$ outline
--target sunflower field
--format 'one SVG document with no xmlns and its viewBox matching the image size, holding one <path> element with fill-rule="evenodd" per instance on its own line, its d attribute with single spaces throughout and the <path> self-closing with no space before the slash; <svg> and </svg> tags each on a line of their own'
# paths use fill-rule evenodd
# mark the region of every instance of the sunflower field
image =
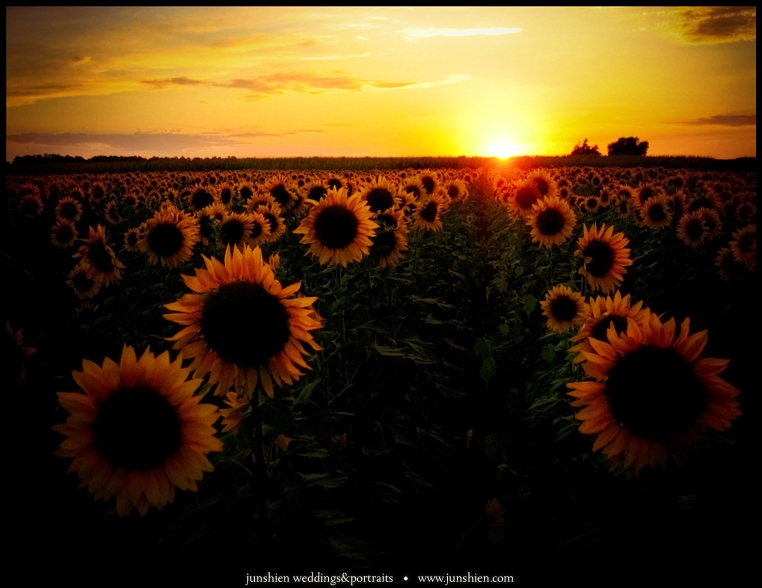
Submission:
<svg viewBox="0 0 762 588">
<path fill-rule="evenodd" d="M 378 573 L 403 575 L 499 573 L 529 585 L 580 577 L 589 582 L 667 577 L 676 581 L 732 578 L 752 557 L 742 535 L 752 509 L 753 437 L 760 409 L 754 390 L 759 302 L 756 283 L 756 173 L 657 167 L 522 167 L 494 166 L 332 170 L 240 169 L 7 175 L 2 231 L 6 290 L 3 382 L 11 425 L 9 535 L 19 551 L 40 554 L 33 573 L 99 584 L 152 577 L 204 586 L 246 585 L 247 573 Z"/>
</svg>

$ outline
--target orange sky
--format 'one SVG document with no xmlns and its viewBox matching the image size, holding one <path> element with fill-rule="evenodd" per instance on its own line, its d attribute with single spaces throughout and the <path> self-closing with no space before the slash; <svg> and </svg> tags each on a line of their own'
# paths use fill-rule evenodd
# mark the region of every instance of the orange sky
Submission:
<svg viewBox="0 0 762 588">
<path fill-rule="evenodd" d="M 29 8 L 7 8 L 6 159 L 27 154 L 182 156 L 189 157 L 499 155 L 566 154 L 585 137 L 602 149 L 623 135 L 650 141 L 649 155 L 691 155 L 730 158 L 756 155 L 756 8 L 366 8 Z"/>
</svg>

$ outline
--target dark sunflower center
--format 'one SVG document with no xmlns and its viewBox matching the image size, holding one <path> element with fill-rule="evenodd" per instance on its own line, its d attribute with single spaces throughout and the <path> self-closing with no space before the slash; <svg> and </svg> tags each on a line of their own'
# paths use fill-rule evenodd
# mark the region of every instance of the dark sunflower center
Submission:
<svg viewBox="0 0 762 588">
<path fill-rule="evenodd" d="M 531 209 L 532 205 L 537 201 L 539 194 L 536 189 L 531 186 L 523 186 L 516 191 L 516 202 L 521 210 L 526 210 Z"/>
<path fill-rule="evenodd" d="M 751 252 L 753 246 L 756 242 L 756 233 L 745 233 L 737 240 L 737 244 L 738 250 L 745 254 Z"/>
<path fill-rule="evenodd" d="M 609 328 L 613 323 L 616 333 L 620 334 L 627 329 L 627 318 L 617 315 L 608 315 L 603 318 L 593 326 L 590 336 L 595 339 L 603 341 L 607 341 L 607 333 Z"/>
<path fill-rule="evenodd" d="M 649 344 L 621 357 L 609 371 L 605 391 L 613 417 L 632 433 L 640 437 L 650 439 L 664 438 L 682 431 L 689 427 L 702 412 L 706 404 L 707 394 L 700 378 L 696 375 L 688 361 L 678 352 L 671 348 L 663 349 Z"/>
<path fill-rule="evenodd" d="M 429 223 L 435 222 L 437 215 L 438 210 L 437 203 L 432 200 L 421 209 L 420 214 L 421 218 L 425 221 Z"/>
<path fill-rule="evenodd" d="M 420 197 L 420 190 L 417 186 L 413 185 L 410 185 L 405 187 L 406 192 L 411 194 L 416 198 Z"/>
<path fill-rule="evenodd" d="M 228 204 L 232 199 L 232 191 L 231 189 L 226 187 L 221 190 L 220 195 L 220 199 L 223 204 Z"/>
<path fill-rule="evenodd" d="M 376 217 L 376 220 L 381 226 L 386 227 L 397 228 L 397 221 L 393 215 L 389 214 L 381 214 Z"/>
<path fill-rule="evenodd" d="M 685 226 L 685 233 L 691 241 L 696 241 L 700 240 L 702 236 L 704 231 L 704 227 L 702 221 L 698 219 L 690 219 Z"/>
<path fill-rule="evenodd" d="M 22 211 L 26 214 L 31 215 L 35 215 L 39 212 L 40 208 L 40 204 L 36 199 L 32 198 L 26 198 L 22 203 Z"/>
<path fill-rule="evenodd" d="M 578 307 L 576 302 L 567 296 L 558 296 L 551 301 L 550 306 L 550 312 L 554 319 L 560 322 L 568 322 L 574 319 L 578 312 Z"/>
<path fill-rule="evenodd" d="M 181 229 L 175 224 L 171 222 L 164 222 L 156 225 L 151 229 L 147 236 L 148 243 L 150 250 L 160 257 L 170 257 L 178 253 L 182 247 L 184 241 L 184 237 Z"/>
<path fill-rule="evenodd" d="M 338 190 L 342 188 L 342 183 L 340 180 L 333 178 L 332 178 L 327 181 L 329 188 L 333 189 Z"/>
<path fill-rule="evenodd" d="M 359 223 L 357 218 L 353 212 L 345 207 L 340 205 L 331 205 L 319 212 L 314 222 L 314 228 L 315 234 L 320 244 L 329 249 L 343 249 L 352 243 L 357 236 Z"/>
<path fill-rule="evenodd" d="M 666 218 L 666 212 L 663 205 L 660 203 L 656 203 L 649 207 L 647 212 L 649 219 L 653 222 L 658 223 L 664 221 Z"/>
<path fill-rule="evenodd" d="M 251 233 L 252 238 L 256 239 L 257 238 L 261 235 L 263 231 L 263 226 L 259 223 L 261 222 L 254 222 L 254 224 L 252 228 Z"/>
<path fill-rule="evenodd" d="M 543 178 L 538 177 L 533 179 L 533 182 L 537 188 L 540 194 L 544 196 L 548 194 L 550 187 L 549 183 Z"/>
<path fill-rule="evenodd" d="M 395 231 L 387 231 L 385 232 L 379 233 L 372 237 L 373 244 L 371 248 L 372 252 L 380 254 L 381 257 L 387 257 L 393 252 L 397 244 L 397 237 Z"/>
<path fill-rule="evenodd" d="M 246 367 L 261 365 L 267 360 L 283 350 L 290 337 L 289 315 L 285 307 L 280 303 L 279 299 L 266 291 L 262 286 L 246 281 L 239 281 L 221 285 L 218 290 L 210 292 L 203 308 L 201 320 L 202 333 L 209 346 L 224 360 Z"/>
<path fill-rule="evenodd" d="M 292 198 L 291 194 L 286 187 L 282 184 L 278 184 L 270 190 L 270 194 L 275 200 L 280 205 L 285 208 L 291 202 Z"/>
<path fill-rule="evenodd" d="M 436 185 L 436 181 L 430 176 L 425 176 L 420 180 L 426 190 L 427 194 L 432 194 Z"/>
<path fill-rule="evenodd" d="M 73 276 L 72 281 L 77 291 L 82 292 L 89 292 L 94 284 L 94 280 L 88 277 L 86 272 L 79 272 Z"/>
<path fill-rule="evenodd" d="M 59 243 L 65 244 L 70 242 L 75 238 L 74 232 L 70 224 L 64 224 L 60 225 L 56 231 L 56 238 Z"/>
<path fill-rule="evenodd" d="M 77 206 L 73 202 L 67 201 L 62 203 L 60 208 L 59 213 L 62 218 L 69 220 L 73 220 L 77 216 L 78 210 Z"/>
<path fill-rule="evenodd" d="M 243 224 L 240 220 L 233 218 L 223 224 L 220 230 L 220 239 L 227 245 L 235 245 L 239 243 L 243 237 L 245 232 L 245 228 Z"/>
<path fill-rule="evenodd" d="M 583 258 L 591 257 L 591 261 L 586 264 L 586 268 L 589 273 L 595 277 L 601 278 L 607 276 L 609 272 L 613 267 L 615 258 L 613 249 L 610 244 L 599 239 L 594 239 L 583 249 Z"/>
<path fill-rule="evenodd" d="M 460 192 L 457 186 L 453 185 L 450 185 L 447 190 L 448 195 L 451 199 L 455 199 L 459 196 Z"/>
<path fill-rule="evenodd" d="M 269 225 L 271 233 L 275 234 L 279 226 L 279 222 L 277 218 L 273 213 L 269 212 L 262 212 L 262 213 Z"/>
<path fill-rule="evenodd" d="M 210 193 L 203 189 L 197 189 L 193 194 L 191 198 L 191 202 L 194 210 L 200 210 L 214 203 L 214 198 Z"/>
<path fill-rule="evenodd" d="M 654 189 L 650 187 L 643 187 L 638 194 L 639 201 L 641 205 L 644 205 L 647 200 L 655 195 Z"/>
<path fill-rule="evenodd" d="M 96 447 L 107 461 L 116 466 L 129 470 L 147 470 L 161 466 L 176 453 L 182 442 L 182 430 L 180 418 L 176 410 L 160 392 L 149 387 L 139 386 L 132 388 L 118 388 L 98 407 L 93 429 Z"/>
<path fill-rule="evenodd" d="M 89 245 L 88 254 L 88 259 L 98 272 L 103 273 L 110 273 L 114 268 L 113 257 L 107 249 L 104 241 L 99 239 Z"/>
<path fill-rule="evenodd" d="M 242 199 L 246 200 L 252 196 L 253 196 L 253 191 L 250 187 L 246 186 L 245 186 L 240 189 L 240 194 Z"/>
<path fill-rule="evenodd" d="M 559 234 L 563 229 L 565 225 L 565 218 L 562 212 L 554 208 L 549 208 L 539 213 L 536 220 L 537 227 L 541 234 L 549 236 L 553 236 Z"/>
<path fill-rule="evenodd" d="M 308 198 L 313 200 L 318 201 L 322 198 L 327 194 L 327 189 L 322 186 L 314 186 L 310 188 L 308 194 Z"/>
<path fill-rule="evenodd" d="M 394 198 L 390 191 L 384 188 L 373 188 L 367 195 L 366 200 L 372 212 L 377 212 L 381 210 L 385 210 L 394 207 Z"/>
</svg>

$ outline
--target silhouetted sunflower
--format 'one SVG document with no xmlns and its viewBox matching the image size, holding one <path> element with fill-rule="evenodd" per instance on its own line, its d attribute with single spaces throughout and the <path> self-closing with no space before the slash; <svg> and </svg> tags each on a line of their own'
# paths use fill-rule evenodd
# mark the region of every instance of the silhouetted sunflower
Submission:
<svg viewBox="0 0 762 588">
<path fill-rule="evenodd" d="M 735 231 L 732 235 L 733 239 L 730 243 L 730 248 L 736 260 L 743 263 L 751 270 L 756 270 L 756 224 L 751 224 Z"/>
<path fill-rule="evenodd" d="M 601 449 L 617 468 L 638 473 L 646 466 L 663 466 L 670 455 L 680 464 L 684 461 L 686 448 L 696 443 L 706 429 L 723 431 L 731 426 L 731 421 L 741 414 L 736 400 L 739 390 L 719 377 L 728 364 L 727 360 L 700 357 L 708 339 L 706 330 L 690 335 L 688 318 L 682 323 L 679 335 L 675 338 L 676 324 L 673 318 L 663 324 L 655 314 L 649 313 L 641 325 L 629 319 L 627 330 L 620 334 L 610 334 L 608 342 L 589 338 L 593 351 L 583 353 L 584 359 L 583 368 L 592 381 L 569 383 L 574 406 L 585 407 L 575 416 L 582 421 L 580 428 L 581 433 L 597 435 L 592 450 Z"/>
<path fill-rule="evenodd" d="M 369 254 L 369 249 L 372 244 L 371 240 L 378 226 L 372 219 L 372 214 L 367 202 L 363 200 L 359 192 L 348 198 L 346 188 L 338 190 L 329 190 L 325 198 L 318 202 L 311 201 L 312 208 L 307 216 L 293 232 L 304 236 L 300 242 L 310 246 L 308 253 L 318 258 L 321 265 L 331 265 L 340 264 L 345 268 L 349 262 L 359 261 Z"/>
<path fill-rule="evenodd" d="M 254 227 L 254 222 L 252 216 L 248 213 L 237 213 L 231 212 L 225 214 L 220 223 L 219 228 L 219 237 L 222 247 L 233 246 L 238 247 L 251 244 L 251 234 Z M 259 225 L 260 229 L 261 236 L 261 225 Z"/>
<path fill-rule="evenodd" d="M 677 227 L 677 235 L 685 244 L 695 248 L 705 241 L 706 233 L 706 228 L 703 217 L 699 210 L 694 212 L 687 212 L 679 219 Z"/>
<path fill-rule="evenodd" d="M 550 248 L 555 245 L 560 245 L 568 239 L 576 225 L 576 218 L 569 204 L 557 196 L 543 198 L 533 205 L 532 211 L 527 215 L 526 223 L 531 229 L 531 235 L 532 241 L 545 248 Z"/>
<path fill-rule="evenodd" d="M 79 220 L 83 213 L 82 206 L 76 199 L 70 196 L 67 196 L 62 198 L 57 202 L 55 210 L 56 216 L 60 219 L 76 222 Z"/>
<path fill-rule="evenodd" d="M 730 281 L 744 275 L 749 269 L 746 264 L 736 259 L 732 250 L 728 247 L 724 247 L 719 250 L 715 260 L 715 265 L 718 269 L 719 274 L 722 279 L 726 281 Z"/>
<path fill-rule="evenodd" d="M 543 314 L 547 319 L 547 324 L 548 328 L 559 333 L 564 333 L 580 325 L 584 320 L 584 301 L 581 294 L 564 285 L 557 285 L 550 290 L 546 295 L 545 300 L 540 302 Z"/>
<path fill-rule="evenodd" d="M 541 198 L 541 196 L 535 184 L 530 180 L 523 180 L 515 183 L 513 191 L 509 195 L 507 201 L 509 209 L 515 218 L 524 217 L 531 213 L 533 205 Z"/>
<path fill-rule="evenodd" d="M 670 225 L 672 218 L 672 214 L 669 209 L 667 196 L 661 193 L 660 195 L 649 198 L 643 206 L 640 212 L 644 225 L 652 229 L 662 229 Z"/>
<path fill-rule="evenodd" d="M 626 246 L 629 242 L 623 233 L 619 232 L 615 234 L 613 225 L 607 228 L 604 223 L 598 231 L 596 224 L 590 229 L 584 224 L 583 235 L 578 241 L 576 254 L 582 258 L 584 264 L 578 271 L 586 277 L 593 291 L 599 290 L 605 293 L 611 292 L 621 285 L 626 266 L 633 265 L 629 255 L 630 251 Z"/>
<path fill-rule="evenodd" d="M 97 294 L 100 288 L 96 280 L 89 276 L 89 266 L 86 261 L 82 260 L 73 268 L 69 274 L 66 282 L 74 291 L 77 296 L 81 299 L 91 298 Z"/>
<path fill-rule="evenodd" d="M 53 225 L 51 232 L 51 241 L 58 249 L 67 249 L 72 247 L 78 238 L 77 232 L 74 223 L 68 220 L 60 219 Z"/>
<path fill-rule="evenodd" d="M 302 357 L 307 354 L 303 342 L 316 350 L 321 349 L 309 332 L 322 326 L 321 320 L 312 307 L 316 297 L 294 297 L 300 287 L 300 282 L 283 288 L 269 265 L 264 262 L 259 247 L 252 249 L 245 245 L 243 249 L 227 248 L 223 262 L 203 257 L 206 269 L 196 269 L 195 276 L 182 276 L 185 283 L 194 293 L 185 295 L 178 301 L 165 305 L 170 312 L 164 317 L 185 327 L 170 339 L 185 358 L 192 359 L 190 367 L 198 378 L 210 374 L 209 382 L 215 389 L 216 395 L 224 396 L 235 383 L 237 392 L 244 392 L 250 397 L 258 382 L 270 397 L 274 396 L 273 379 L 277 385 L 291 384 L 303 375 L 296 366 L 311 369 Z"/>
<path fill-rule="evenodd" d="M 202 397 L 194 394 L 203 380 L 188 380 L 190 368 L 182 368 L 182 358 L 170 363 L 168 351 L 156 357 L 147 349 L 138 360 L 133 348 L 124 345 L 119 364 L 106 357 L 101 367 L 88 360 L 83 360 L 83 371 L 72 371 L 72 376 L 85 394 L 58 392 L 59 402 L 70 414 L 66 422 L 52 428 L 65 436 L 56 455 L 73 459 L 69 471 L 76 472 L 81 482 L 96 499 L 108 500 L 115 496 L 118 515 L 127 516 L 134 507 L 143 517 L 152 505 L 159 509 L 174 500 L 175 488 L 197 490 L 197 482 L 214 468 L 206 457 L 206 453 L 223 450 L 222 444 L 215 436 L 214 422 L 220 417 L 214 405 L 199 403 Z"/>
<path fill-rule="evenodd" d="M 120 270 L 125 267 L 116 257 L 112 248 L 108 245 L 105 230 L 102 226 L 98 224 L 97 229 L 89 227 L 89 236 L 80 247 L 74 258 L 81 258 L 89 265 L 88 276 L 94 279 L 98 285 L 107 286 L 113 281 L 119 281 L 121 274 Z"/>
</svg>

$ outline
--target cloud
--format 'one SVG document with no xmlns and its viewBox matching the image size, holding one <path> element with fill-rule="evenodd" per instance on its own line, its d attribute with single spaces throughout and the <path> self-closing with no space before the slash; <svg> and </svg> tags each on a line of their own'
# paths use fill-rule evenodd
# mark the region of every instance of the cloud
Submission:
<svg viewBox="0 0 762 588">
<path fill-rule="evenodd" d="M 407 28 L 402 31 L 403 35 L 408 39 L 416 39 L 437 37 L 441 36 L 450 37 L 485 36 L 490 36 L 512 34 L 516 34 L 521 32 L 522 28 L 470 28 L 466 29 L 448 28 Z"/>
<path fill-rule="evenodd" d="M 740 41 L 752 41 L 756 39 L 756 7 L 739 7 L 721 6 L 719 7 L 697 7 L 682 9 L 677 12 L 679 33 L 683 41 L 687 43 L 709 44 Z"/>
<path fill-rule="evenodd" d="M 7 159 L 16 155 L 31 154 L 56 153 L 89 157 L 96 155 L 138 155 L 146 157 L 157 156 L 179 156 L 224 148 L 230 149 L 234 147 L 252 144 L 252 140 L 264 137 L 273 138 L 309 133 L 321 133 L 325 131 L 313 129 L 295 129 L 279 132 L 269 132 L 251 131 L 231 133 L 203 133 L 195 134 L 176 132 L 140 132 L 131 134 L 45 133 L 30 133 L 7 135 L 6 140 Z"/>
<path fill-rule="evenodd" d="M 206 82 L 185 77 L 175 77 L 173 78 L 169 78 L 149 80 L 142 80 L 143 84 L 155 85 L 157 87 L 162 88 L 168 85 L 204 85 Z"/>
<path fill-rule="evenodd" d="M 336 90 L 358 92 L 368 89 L 384 89 L 401 88 L 415 85 L 415 82 L 391 82 L 358 78 L 352 75 L 339 73 L 332 75 L 326 75 L 307 73 L 278 73 L 256 78 L 240 78 L 215 85 L 223 87 L 246 89 L 250 91 L 250 98 L 259 98 L 269 95 L 293 92 L 319 93 Z"/>
<path fill-rule="evenodd" d="M 749 115 L 717 115 L 706 118 L 700 118 L 693 121 L 686 121 L 682 124 L 697 125 L 715 125 L 735 127 L 756 126 L 756 114 Z"/>
</svg>

